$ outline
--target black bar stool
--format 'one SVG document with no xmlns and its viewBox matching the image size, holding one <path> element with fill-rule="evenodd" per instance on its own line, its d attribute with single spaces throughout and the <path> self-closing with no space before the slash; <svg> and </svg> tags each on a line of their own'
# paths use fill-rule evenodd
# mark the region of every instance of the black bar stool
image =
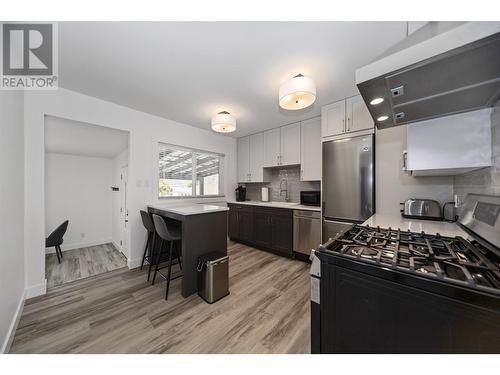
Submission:
<svg viewBox="0 0 500 375">
<path fill-rule="evenodd" d="M 182 270 L 182 266 L 179 251 L 177 247 L 174 248 L 174 242 L 180 242 L 182 238 L 182 234 L 181 227 L 177 225 L 167 224 L 161 216 L 154 214 L 152 214 L 154 224 L 157 235 L 160 237 L 160 244 L 155 263 L 155 270 L 153 275 L 152 284 L 154 284 L 157 272 L 166 279 L 167 283 L 166 290 L 166 300 L 168 299 L 169 287 L 171 279 L 171 269 L 174 250 L 175 250 L 178 263 L 181 270 Z M 168 270 L 166 276 L 159 272 L 158 272 L 161 256 L 164 252 L 163 249 L 165 242 L 170 242 L 170 246 L 164 246 L 168 256 Z M 172 280 L 182 276 L 182 274 L 172 278 Z"/>
<path fill-rule="evenodd" d="M 147 261 L 149 265 L 148 274 L 148 280 L 149 282 L 151 270 L 153 262 L 153 258 L 155 251 L 155 237 L 156 237 L 154 224 L 152 219 L 151 214 L 143 210 L 140 210 L 142 221 L 144 226 L 147 231 L 147 239 L 142 260 L 140 269 L 142 270 L 145 261 Z M 151 250 L 148 254 L 148 247 L 151 243 Z"/>
</svg>

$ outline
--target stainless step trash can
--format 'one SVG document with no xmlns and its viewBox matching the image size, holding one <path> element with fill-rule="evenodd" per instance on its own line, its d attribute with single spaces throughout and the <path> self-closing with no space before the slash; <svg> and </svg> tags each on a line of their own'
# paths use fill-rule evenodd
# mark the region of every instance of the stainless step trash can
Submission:
<svg viewBox="0 0 500 375">
<path fill-rule="evenodd" d="M 199 257 L 197 266 L 198 276 L 198 293 L 207 303 L 213 303 L 229 294 L 229 271 L 228 267 L 229 263 L 229 257 L 221 252 L 212 252 Z"/>
</svg>

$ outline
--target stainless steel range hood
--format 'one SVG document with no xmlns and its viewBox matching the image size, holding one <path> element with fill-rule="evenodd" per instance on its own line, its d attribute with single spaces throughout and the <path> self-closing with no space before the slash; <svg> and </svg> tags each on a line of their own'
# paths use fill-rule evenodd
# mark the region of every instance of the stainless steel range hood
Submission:
<svg viewBox="0 0 500 375">
<path fill-rule="evenodd" d="M 375 61 L 361 68 L 356 71 L 356 84 L 378 128 L 380 129 L 493 106 L 500 97 L 500 22 L 430 22 L 387 51 Z M 376 97 L 384 100 L 377 104 L 370 104 Z"/>
</svg>

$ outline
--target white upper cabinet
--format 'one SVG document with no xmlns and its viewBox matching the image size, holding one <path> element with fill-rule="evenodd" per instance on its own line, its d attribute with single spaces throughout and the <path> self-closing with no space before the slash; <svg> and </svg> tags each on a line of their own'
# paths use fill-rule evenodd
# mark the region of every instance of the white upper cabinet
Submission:
<svg viewBox="0 0 500 375">
<path fill-rule="evenodd" d="M 481 168 L 492 166 L 491 108 L 478 110 L 414 123 L 407 125 L 407 163 L 403 163 L 404 167 L 415 176 L 457 175 Z"/>
<path fill-rule="evenodd" d="M 237 150 L 238 182 L 249 182 L 250 178 L 250 137 L 246 136 L 248 137 L 243 137 L 238 139 L 237 144 Z"/>
<path fill-rule="evenodd" d="M 300 160 L 301 132 L 301 126 L 300 122 L 281 127 L 281 144 L 280 165 L 289 165 L 300 164 Z"/>
<path fill-rule="evenodd" d="M 264 144 L 264 158 L 263 163 L 264 167 L 270 167 L 279 165 L 280 154 L 281 144 L 281 133 L 280 128 L 276 128 L 263 132 Z"/>
<path fill-rule="evenodd" d="M 239 183 L 252 182 L 264 182 L 264 168 L 285 165 L 302 165 L 301 172 L 301 180 L 321 180 L 321 121 L 320 116 L 306 121 L 299 122 L 237 139 L 237 175 Z"/>
<path fill-rule="evenodd" d="M 322 172 L 321 167 L 321 156 L 322 152 L 321 137 L 321 117 L 317 117 L 309 120 L 302 121 L 301 126 L 301 180 L 306 181 L 313 181 L 321 180 L 321 176 Z"/>
<path fill-rule="evenodd" d="M 359 131 L 369 129 L 373 129 L 374 125 L 374 122 L 371 116 L 361 95 L 358 95 L 353 97 L 346 99 L 346 114 L 347 118 L 346 131 L 351 132 Z"/>
<path fill-rule="evenodd" d="M 374 131 L 374 122 L 361 96 L 359 95 L 330 104 L 322 107 L 321 124 L 322 138 L 335 136 L 340 138 L 345 135 L 361 131 Z"/>
<path fill-rule="evenodd" d="M 252 182 L 263 182 L 263 175 L 264 147 L 264 137 L 263 133 L 259 133 L 250 136 L 249 143 L 249 175 L 250 173 L 249 180 Z"/>
<path fill-rule="evenodd" d="M 343 134 L 345 129 L 345 99 L 322 107 L 321 116 L 321 121 L 322 137 L 334 136 L 335 135 Z"/>
</svg>

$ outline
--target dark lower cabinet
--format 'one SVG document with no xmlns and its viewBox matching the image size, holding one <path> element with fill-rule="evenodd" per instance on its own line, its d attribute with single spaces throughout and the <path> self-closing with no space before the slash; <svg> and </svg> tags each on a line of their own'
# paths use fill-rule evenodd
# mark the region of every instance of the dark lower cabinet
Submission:
<svg viewBox="0 0 500 375">
<path fill-rule="evenodd" d="M 273 250 L 283 253 L 287 255 L 291 255 L 293 248 L 293 218 L 292 214 L 287 213 L 283 214 L 282 213 L 274 214 L 271 219 L 272 245 Z"/>
<path fill-rule="evenodd" d="M 321 276 L 321 329 L 317 331 L 321 333 L 321 353 L 500 353 L 500 312 L 480 308 L 471 304 L 438 295 L 341 267 L 322 263 Z"/>
<path fill-rule="evenodd" d="M 239 238 L 243 241 L 252 241 L 254 233 L 253 225 L 254 227 L 253 213 L 251 209 L 245 208 L 240 210 L 239 211 Z"/>
<path fill-rule="evenodd" d="M 234 204 L 229 204 L 228 226 L 230 239 L 248 244 L 256 247 L 274 252 L 289 257 L 293 257 L 293 211 L 286 209 L 273 209 L 262 207 L 257 207 Z"/>
<path fill-rule="evenodd" d="M 272 248 L 272 238 L 273 236 L 271 222 L 271 215 L 269 211 L 261 210 L 256 210 L 254 213 L 254 235 L 252 243 L 259 247 Z"/>
<path fill-rule="evenodd" d="M 234 239 L 240 238 L 239 237 L 239 227 L 238 214 L 236 210 L 237 209 L 230 209 L 228 213 L 228 234 L 229 238 Z"/>
<path fill-rule="evenodd" d="M 253 237 L 253 210 L 251 207 L 239 205 L 229 205 L 230 208 L 228 216 L 228 234 L 231 239 L 236 240 L 247 241 L 251 241 Z"/>
</svg>

